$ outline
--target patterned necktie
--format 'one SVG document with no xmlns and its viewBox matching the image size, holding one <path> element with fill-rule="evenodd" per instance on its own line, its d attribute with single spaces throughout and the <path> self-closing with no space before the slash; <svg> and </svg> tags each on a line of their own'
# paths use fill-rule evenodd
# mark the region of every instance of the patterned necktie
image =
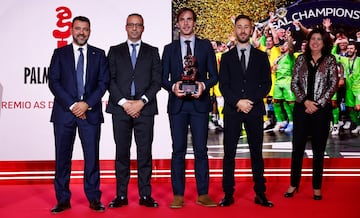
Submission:
<svg viewBox="0 0 360 218">
<path fill-rule="evenodd" d="M 243 73 L 245 73 L 246 69 L 245 57 L 245 53 L 246 49 L 242 49 L 240 50 L 241 52 L 241 56 L 240 60 Z"/>
<path fill-rule="evenodd" d="M 84 61 L 83 48 L 79 48 L 80 55 L 79 56 L 77 64 L 76 72 L 77 80 L 77 84 L 78 98 L 81 99 L 84 93 L 84 84 L 83 80 L 84 70 Z"/>
<path fill-rule="evenodd" d="M 186 55 L 187 56 L 192 55 L 191 47 L 190 46 L 190 42 L 192 41 L 188 40 L 183 41 L 185 42 L 187 46 Z"/>
<path fill-rule="evenodd" d="M 139 44 L 137 43 L 135 44 L 131 44 L 132 48 L 131 60 L 132 62 L 133 69 L 135 69 L 136 61 L 136 48 Z M 134 79 L 131 84 L 131 96 L 135 96 L 135 86 Z"/>
</svg>

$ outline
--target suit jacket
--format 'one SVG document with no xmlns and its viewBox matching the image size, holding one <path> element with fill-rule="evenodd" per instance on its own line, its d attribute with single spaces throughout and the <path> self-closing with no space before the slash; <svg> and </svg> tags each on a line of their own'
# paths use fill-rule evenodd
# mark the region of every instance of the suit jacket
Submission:
<svg viewBox="0 0 360 218">
<path fill-rule="evenodd" d="M 336 62 L 336 58 L 332 55 L 324 57 L 323 61 L 321 61 L 318 67 L 315 75 L 314 94 L 314 99 L 308 99 L 313 100 L 318 103 L 323 107 L 328 103 L 330 103 L 332 97 L 337 90 L 338 86 L 338 80 L 339 80 Z M 294 93 L 296 97 L 296 102 L 302 103 L 307 100 L 308 84 L 308 66 L 309 62 L 305 55 L 300 55 L 296 61 L 293 69 L 293 73 L 291 85 L 291 88 Z"/>
<path fill-rule="evenodd" d="M 109 103 L 106 111 L 109 113 L 116 114 L 124 116 L 128 116 L 121 106 L 117 103 L 123 98 L 130 99 L 131 85 L 134 77 L 135 87 L 135 99 L 141 99 L 142 94 L 148 98 L 148 102 L 144 107 L 141 112 L 142 115 L 150 116 L 158 113 L 156 95 L 161 87 L 161 67 L 160 58 L 157 47 L 153 47 L 148 44 L 141 42 L 135 68 L 133 69 L 127 41 L 118 45 L 110 47 L 109 54 L 108 54 L 110 74 L 110 83 L 109 90 L 110 94 L 109 99 Z"/>
<path fill-rule="evenodd" d="M 70 45 L 55 49 L 51 60 L 48 77 L 49 81 L 49 87 L 55 98 L 51 117 L 51 122 L 64 123 L 70 123 L 75 121 L 75 117 L 70 110 L 70 106 L 76 102 L 80 101 L 77 96 L 77 84 L 73 45 L 69 44 Z M 101 99 L 108 87 L 109 81 L 109 76 L 108 65 L 104 50 L 88 45 L 87 48 L 87 62 L 85 84 L 85 91 L 82 99 L 88 104 L 91 109 L 86 112 L 86 119 L 93 124 L 98 124 L 104 122 L 102 110 L 102 103 Z"/>
<path fill-rule="evenodd" d="M 249 61 L 247 67 L 246 72 L 242 72 L 242 70 L 238 52 L 236 47 L 235 47 L 222 55 L 220 66 L 220 73 L 219 86 L 225 101 L 224 110 L 223 109 L 224 114 L 238 113 L 236 105 L 240 99 L 248 99 L 254 102 L 253 109 L 247 114 L 252 115 L 265 115 L 265 109 L 263 99 L 268 93 L 271 87 L 271 81 L 270 66 L 267 54 L 251 46 Z"/>
<path fill-rule="evenodd" d="M 218 79 L 218 74 L 215 54 L 211 45 L 210 41 L 197 38 L 196 37 L 195 42 L 194 55 L 197 60 L 198 71 L 196 76 L 196 80 L 200 82 L 204 82 L 206 89 L 202 95 L 197 99 L 191 100 L 195 105 L 197 112 L 207 112 L 211 111 L 211 106 L 209 94 L 209 89 L 217 83 Z M 172 92 L 172 87 L 176 82 L 181 80 L 181 75 L 183 71 L 183 64 L 180 41 L 176 40 L 171 43 L 165 46 L 162 58 L 163 71 L 162 82 L 163 87 L 169 92 L 168 106 L 167 111 L 171 114 L 175 114 L 179 112 L 182 106 L 184 99 L 179 98 Z"/>
</svg>

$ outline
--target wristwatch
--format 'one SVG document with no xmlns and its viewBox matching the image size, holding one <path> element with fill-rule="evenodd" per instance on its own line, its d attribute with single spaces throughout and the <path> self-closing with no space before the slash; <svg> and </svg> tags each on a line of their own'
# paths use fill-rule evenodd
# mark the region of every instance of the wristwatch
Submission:
<svg viewBox="0 0 360 218">
<path fill-rule="evenodd" d="M 141 98 L 141 99 L 144 104 L 144 106 L 147 102 L 148 101 L 144 98 Z"/>
</svg>

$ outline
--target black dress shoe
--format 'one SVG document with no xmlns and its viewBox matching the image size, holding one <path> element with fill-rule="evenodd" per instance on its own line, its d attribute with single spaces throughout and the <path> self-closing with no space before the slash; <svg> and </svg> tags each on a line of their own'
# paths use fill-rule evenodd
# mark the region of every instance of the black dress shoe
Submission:
<svg viewBox="0 0 360 218">
<path fill-rule="evenodd" d="M 98 200 L 94 201 L 93 200 L 90 204 L 90 208 L 95 211 L 97 212 L 101 212 L 105 211 L 105 206 Z"/>
<path fill-rule="evenodd" d="M 124 206 L 124 205 L 128 205 L 128 199 L 126 197 L 122 196 L 123 197 L 117 197 L 112 201 L 110 202 L 108 206 L 110 207 L 108 208 L 118 208 Z"/>
<path fill-rule="evenodd" d="M 256 194 L 254 201 L 255 203 L 265 207 L 272 207 L 274 206 L 273 203 L 266 198 L 265 194 Z"/>
<path fill-rule="evenodd" d="M 140 197 L 139 202 L 139 204 L 147 207 L 157 207 L 159 206 L 158 202 L 154 200 L 151 196 L 142 196 L 144 197 Z"/>
<path fill-rule="evenodd" d="M 56 206 L 55 204 L 55 207 L 51 209 L 51 213 L 55 214 L 60 213 L 66 210 L 71 208 L 70 202 L 64 202 L 60 203 L 59 202 Z"/>
<path fill-rule="evenodd" d="M 234 200 L 233 196 L 226 196 L 219 202 L 219 206 L 224 207 L 230 206 L 230 205 L 234 204 Z"/>
</svg>

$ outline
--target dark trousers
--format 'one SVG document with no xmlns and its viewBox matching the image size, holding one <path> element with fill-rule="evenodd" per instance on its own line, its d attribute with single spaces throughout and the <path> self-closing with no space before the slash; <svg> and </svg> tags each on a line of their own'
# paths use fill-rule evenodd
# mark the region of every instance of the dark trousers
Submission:
<svg viewBox="0 0 360 218">
<path fill-rule="evenodd" d="M 295 103 L 294 110 L 293 146 L 291 165 L 291 186 L 295 187 L 299 187 L 301 175 L 303 157 L 308 137 L 311 136 L 311 143 L 313 154 L 313 174 L 312 183 L 313 189 L 319 189 L 321 188 L 323 172 L 324 154 L 328 136 L 329 132 L 330 123 L 331 117 L 331 105 L 327 103 L 326 107 L 320 109 L 316 112 L 312 114 L 305 113 L 305 107 L 303 104 Z"/>
<path fill-rule="evenodd" d="M 129 116 L 119 116 L 114 113 L 112 117 L 113 123 L 114 138 L 116 145 L 115 172 L 116 172 L 116 191 L 118 197 L 123 196 L 127 197 L 127 191 L 130 178 L 130 152 L 133 130 L 135 139 L 137 152 L 138 187 L 139 196 L 151 196 L 152 156 L 153 128 L 154 124 L 154 116 L 145 116 L 141 115 L 140 117 L 134 119 Z"/>
<path fill-rule="evenodd" d="M 207 151 L 208 123 L 208 113 L 200 113 L 195 110 L 193 103 L 189 100 L 184 102 L 180 113 L 176 114 L 169 114 L 172 141 L 172 145 L 171 174 L 172 187 L 174 195 L 184 195 L 185 185 L 185 158 L 187 147 L 187 143 L 188 127 L 190 126 L 195 159 L 195 174 L 197 190 L 199 195 L 208 194 L 209 178 L 209 168 Z"/>
<path fill-rule="evenodd" d="M 254 184 L 254 191 L 260 194 L 264 193 L 266 190 L 264 174 L 264 163 L 262 154 L 263 140 L 263 115 L 254 116 L 246 115 L 242 113 L 237 113 L 235 114 L 224 114 L 224 147 L 223 170 L 223 179 L 222 183 L 223 189 L 226 195 L 232 196 L 234 192 L 235 182 L 234 174 L 235 166 L 235 161 L 236 151 L 243 123 L 246 131 L 250 152 Z"/>
<path fill-rule="evenodd" d="M 54 186 L 55 188 L 57 201 L 61 203 L 70 201 L 71 193 L 69 188 L 71 169 L 71 162 L 73 149 L 76 133 L 76 129 L 78 129 L 83 151 L 84 159 L 84 188 L 87 199 L 91 202 L 96 200 L 100 200 L 101 195 L 100 186 L 99 150 L 100 129 L 100 124 L 94 125 L 87 122 L 87 120 L 83 120 L 76 118 L 76 121 L 70 124 L 54 123 L 55 146 L 56 152 L 56 158 L 55 175 Z"/>
</svg>

